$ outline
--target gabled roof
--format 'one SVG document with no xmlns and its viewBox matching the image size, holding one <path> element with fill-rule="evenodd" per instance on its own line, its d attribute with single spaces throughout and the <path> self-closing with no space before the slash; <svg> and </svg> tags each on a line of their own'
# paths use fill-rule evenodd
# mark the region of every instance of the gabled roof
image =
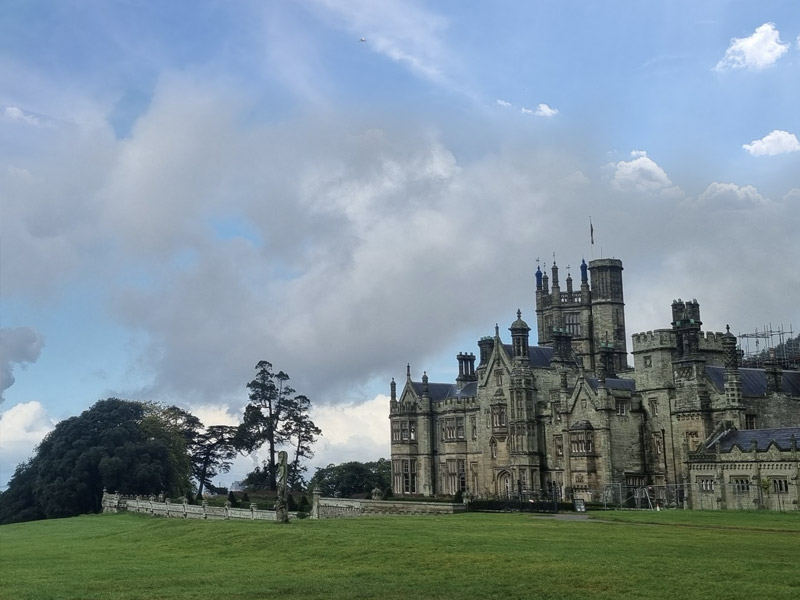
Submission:
<svg viewBox="0 0 800 600">
<path fill-rule="evenodd" d="M 436 402 L 452 398 L 460 398 L 473 397 L 477 395 L 477 382 L 470 382 L 463 386 L 460 390 L 456 384 L 440 383 L 428 383 L 429 395 L 432 401 Z M 417 396 L 422 396 L 423 390 L 423 383 L 412 381 L 410 385 Z"/>
<path fill-rule="evenodd" d="M 742 395 L 747 397 L 765 396 L 767 388 L 766 372 L 762 369 L 740 368 Z M 800 397 L 800 371 L 783 371 L 782 376 L 782 388 L 784 393 L 793 397 Z M 725 368 L 721 366 L 706 366 L 705 371 L 719 393 L 724 391 L 724 376 Z"/>
<path fill-rule="evenodd" d="M 735 445 L 744 451 L 751 451 L 754 440 L 758 451 L 766 451 L 773 442 L 782 451 L 791 451 L 791 439 L 793 435 L 800 445 L 800 427 L 786 427 L 784 428 L 741 430 L 730 429 L 707 441 L 706 449 L 713 450 L 718 440 L 721 452 L 730 452 Z"/>
</svg>

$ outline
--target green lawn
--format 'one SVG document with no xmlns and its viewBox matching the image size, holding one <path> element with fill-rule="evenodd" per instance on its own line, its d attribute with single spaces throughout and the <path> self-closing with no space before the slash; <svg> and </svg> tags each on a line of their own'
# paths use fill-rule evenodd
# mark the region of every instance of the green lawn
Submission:
<svg viewBox="0 0 800 600">
<path fill-rule="evenodd" d="M 102 515 L 1 526 L 0 531 L 0 596 L 4 599 L 195 599 L 432 598 L 582 598 L 698 598 L 797 599 L 800 588 L 800 514 L 662 511 L 596 513 L 600 521 L 571 522 L 524 514 L 466 514 L 441 517 L 380 517 L 323 521 L 301 520 L 284 526 L 273 523 L 161 519 L 138 515 Z M 643 519 L 659 525 L 635 523 Z M 604 521 L 613 518 L 627 523 Z"/>
</svg>

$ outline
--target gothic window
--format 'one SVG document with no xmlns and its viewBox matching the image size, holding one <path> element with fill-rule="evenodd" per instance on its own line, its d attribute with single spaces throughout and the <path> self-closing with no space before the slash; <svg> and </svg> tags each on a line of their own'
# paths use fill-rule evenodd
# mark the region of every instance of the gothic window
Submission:
<svg viewBox="0 0 800 600">
<path fill-rule="evenodd" d="M 645 484 L 645 476 L 641 475 L 626 475 L 625 479 L 627 487 L 643 487 Z"/>
<path fill-rule="evenodd" d="M 471 415 L 470 418 L 470 422 L 471 436 L 472 440 L 476 440 L 477 438 L 477 420 L 475 415 Z"/>
<path fill-rule="evenodd" d="M 416 441 L 416 422 L 414 421 L 410 421 L 409 424 L 409 440 L 412 441 Z"/>
<path fill-rule="evenodd" d="M 465 427 L 464 425 L 465 419 L 462 415 L 462 417 L 456 417 L 456 439 L 465 439 Z"/>
<path fill-rule="evenodd" d="M 580 319 L 580 315 L 576 311 L 571 313 L 567 313 L 564 315 L 565 321 L 565 327 L 568 333 L 576 337 L 581 335 Z"/>
<path fill-rule="evenodd" d="M 788 493 L 788 480 L 785 478 L 772 478 L 772 488 L 774 493 L 779 494 Z"/>
<path fill-rule="evenodd" d="M 756 429 L 756 415 L 750 414 L 746 415 L 745 416 L 745 429 L 751 430 L 752 429 Z"/>
<path fill-rule="evenodd" d="M 401 424 L 401 441 L 408 441 L 409 437 L 409 432 L 408 421 L 402 421 Z"/>
<path fill-rule="evenodd" d="M 465 460 L 458 460 L 458 491 L 463 492 L 467 490 L 466 479 L 466 467 Z"/>
<path fill-rule="evenodd" d="M 494 428 L 502 428 L 506 427 L 507 423 L 506 416 L 506 407 L 503 405 L 497 405 L 492 407 L 492 424 Z"/>
<path fill-rule="evenodd" d="M 554 437 L 555 455 L 559 457 L 563 456 L 564 452 L 563 447 L 563 439 L 562 435 L 556 435 Z"/>
<path fill-rule="evenodd" d="M 400 422 L 395 420 L 392 424 L 392 441 L 395 442 L 399 442 L 400 440 Z"/>
<path fill-rule="evenodd" d="M 656 398 L 650 398 L 649 401 L 649 405 L 651 416 L 654 417 L 658 416 L 658 403 Z"/>
<path fill-rule="evenodd" d="M 495 382 L 496 386 L 501 387 L 503 384 L 503 374 L 502 370 L 496 370 L 495 373 Z"/>
<path fill-rule="evenodd" d="M 584 455 L 593 451 L 593 434 L 588 431 L 581 431 L 577 432 L 570 433 L 570 440 L 571 454 L 576 455 Z"/>
<path fill-rule="evenodd" d="M 643 357 L 644 367 L 648 368 L 652 367 L 652 357 L 651 355 L 647 355 Z"/>
<path fill-rule="evenodd" d="M 620 416 L 625 416 L 627 413 L 627 403 L 625 400 L 617 399 L 616 402 L 616 414 Z"/>
<path fill-rule="evenodd" d="M 393 460 L 394 491 L 404 494 L 415 494 L 417 489 L 416 470 L 416 459 Z"/>
<path fill-rule="evenodd" d="M 745 477 L 746 478 L 731 478 L 731 483 L 733 486 L 735 493 L 740 494 L 744 494 L 750 492 L 750 479 Z"/>
<path fill-rule="evenodd" d="M 697 477 L 697 486 L 699 491 L 706 493 L 710 493 L 714 491 L 714 479 L 711 477 Z"/>
</svg>

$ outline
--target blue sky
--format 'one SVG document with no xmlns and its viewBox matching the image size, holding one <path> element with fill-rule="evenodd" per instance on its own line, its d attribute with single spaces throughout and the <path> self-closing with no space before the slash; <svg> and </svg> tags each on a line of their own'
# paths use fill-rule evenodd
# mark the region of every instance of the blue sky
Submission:
<svg viewBox="0 0 800 600">
<path fill-rule="evenodd" d="M 178 404 L 196 412 L 208 425 L 237 421 L 256 362 L 264 358 L 290 374 L 296 388 L 315 401 L 315 418 L 325 431 L 314 465 L 388 455 L 386 396 L 391 376 L 402 382 L 407 362 L 416 378 L 426 369 L 433 380 L 454 380 L 457 351 L 475 351 L 475 340 L 513 322 L 518 307 L 532 324 L 535 259 L 575 269 L 583 257 L 616 256 L 624 261 L 628 333 L 668 326 L 670 301 L 680 296 L 699 299 L 706 329 L 745 332 L 768 325 L 800 328 L 800 282 L 793 262 L 800 253 L 800 15 L 795 2 L 456 2 L 152 2 L 5 1 L 0 9 L 0 457 L 0 486 L 54 423 L 109 395 Z M 258 456 L 240 459 L 228 480 L 247 472 Z M 588 244 L 588 216 L 592 215 L 596 244 Z"/>
</svg>

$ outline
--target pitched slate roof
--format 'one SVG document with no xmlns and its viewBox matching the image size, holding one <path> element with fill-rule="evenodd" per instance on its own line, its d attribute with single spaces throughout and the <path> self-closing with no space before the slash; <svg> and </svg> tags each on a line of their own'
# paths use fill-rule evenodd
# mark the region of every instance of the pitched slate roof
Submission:
<svg viewBox="0 0 800 600">
<path fill-rule="evenodd" d="M 766 372 L 762 369 L 740 368 L 739 371 L 741 376 L 742 390 L 743 396 L 748 397 L 765 396 L 767 388 Z M 800 397 L 800 371 L 784 371 L 782 374 L 782 384 L 783 392 L 793 397 Z M 724 391 L 724 376 L 725 368 L 722 366 L 706 366 L 705 369 L 707 375 L 719 392 Z"/>
<path fill-rule="evenodd" d="M 791 439 L 793 435 L 800 445 L 800 427 L 786 427 L 784 428 L 741 430 L 730 429 L 723 432 L 713 438 L 706 444 L 706 448 L 713 450 L 719 440 L 721 452 L 730 452 L 733 447 L 737 446 L 744 451 L 751 451 L 754 440 L 758 451 L 766 451 L 773 442 L 781 451 L 791 451 Z"/>
<path fill-rule="evenodd" d="M 635 382 L 633 379 L 613 378 L 606 378 L 605 385 L 607 389 L 625 390 L 630 391 L 635 391 Z M 587 381 L 595 392 L 598 388 L 599 383 L 597 378 L 591 377 L 586 377 Z"/>
<path fill-rule="evenodd" d="M 553 353 L 553 348 L 544 346 L 529 346 L 529 359 L 531 367 L 549 367 L 551 358 Z M 509 357 L 513 357 L 513 346 L 510 344 L 502 344 L 502 347 Z"/>
<path fill-rule="evenodd" d="M 436 402 L 452 398 L 463 398 L 476 396 L 477 392 L 477 382 L 468 382 L 464 387 L 459 390 L 457 384 L 439 383 L 428 383 L 429 395 L 432 401 Z M 423 384 L 420 382 L 411 382 L 411 387 L 418 396 L 422 396 L 423 390 Z"/>
</svg>

